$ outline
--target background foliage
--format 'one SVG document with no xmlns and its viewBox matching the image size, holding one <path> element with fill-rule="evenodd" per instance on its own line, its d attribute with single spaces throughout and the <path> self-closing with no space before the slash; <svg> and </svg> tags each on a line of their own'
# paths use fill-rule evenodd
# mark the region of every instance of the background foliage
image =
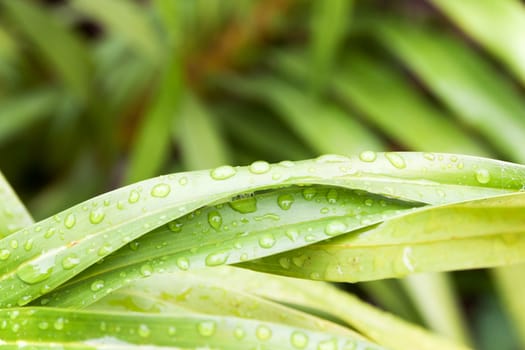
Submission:
<svg viewBox="0 0 525 350">
<path fill-rule="evenodd" d="M 362 150 L 406 150 L 463 153 L 525 163 L 525 141 L 525 6 L 517 0 L 350 1 L 256 0 L 134 1 L 120 0 L 22 1 L 0 1 L 0 167 L 37 221 L 81 201 L 114 188 L 163 173 L 210 168 L 227 163 L 246 165 L 261 158 L 270 161 L 305 159 L 324 153 L 359 154 Z M 484 349 L 517 349 L 524 346 L 522 316 L 513 296 L 525 288 L 516 283 L 524 273 L 516 272 L 467 271 L 420 281 L 408 279 L 361 283 L 344 287 L 411 321 L 426 325 Z M 445 294 L 443 310 L 455 310 L 440 323 L 438 314 L 423 309 L 431 297 L 423 288 L 436 285 Z"/>
</svg>

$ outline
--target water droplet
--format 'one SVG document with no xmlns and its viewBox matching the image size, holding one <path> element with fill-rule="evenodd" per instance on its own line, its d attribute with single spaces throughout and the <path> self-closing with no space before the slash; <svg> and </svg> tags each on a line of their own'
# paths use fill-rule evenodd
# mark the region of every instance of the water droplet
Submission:
<svg viewBox="0 0 525 350">
<path fill-rule="evenodd" d="M 308 344 L 308 338 L 305 334 L 301 332 L 296 331 L 291 334 L 291 342 L 292 346 L 298 349 L 304 349 Z"/>
<path fill-rule="evenodd" d="M 246 333 L 245 332 L 242 328 L 238 327 L 236 327 L 234 331 L 234 337 L 239 340 L 243 339 L 244 338 Z"/>
<path fill-rule="evenodd" d="M 44 330 L 48 329 L 49 327 L 49 323 L 45 321 L 41 321 L 40 323 L 39 321 L 38 327 L 39 329 Z"/>
<path fill-rule="evenodd" d="M 317 190 L 316 189 L 312 187 L 307 187 L 309 188 L 305 188 L 302 192 L 302 194 L 305 200 L 311 200 L 316 196 L 317 192 Z"/>
<path fill-rule="evenodd" d="M 272 334 L 271 329 L 266 326 L 258 326 L 256 330 L 256 335 L 258 339 L 264 341 L 270 339 Z"/>
<path fill-rule="evenodd" d="M 256 161 L 252 163 L 249 168 L 250 172 L 254 173 L 255 174 L 262 174 L 267 173 L 270 169 L 271 168 L 269 163 L 265 161 Z"/>
<path fill-rule="evenodd" d="M 131 204 L 138 202 L 139 198 L 140 200 L 140 195 L 138 191 L 136 190 L 131 190 L 128 198 L 128 202 Z"/>
<path fill-rule="evenodd" d="M 103 221 L 104 217 L 105 219 L 105 214 L 103 210 L 99 208 L 92 211 L 91 212 L 89 218 L 90 222 L 93 224 L 98 224 Z"/>
<path fill-rule="evenodd" d="M 374 204 L 374 200 L 370 198 L 369 198 L 365 200 L 364 203 L 366 206 L 370 207 Z"/>
<path fill-rule="evenodd" d="M 23 296 L 17 300 L 18 307 L 19 306 L 23 306 L 28 303 L 32 300 L 32 296 L 30 295 L 25 295 Z"/>
<path fill-rule="evenodd" d="M 184 257 L 178 257 L 176 261 L 176 266 L 177 264 L 178 268 L 184 271 L 188 270 L 190 266 L 190 262 L 188 258 Z"/>
<path fill-rule="evenodd" d="M 198 332 L 201 336 L 208 337 L 212 336 L 215 334 L 216 328 L 216 323 L 213 321 L 203 321 L 198 323 L 197 328 Z"/>
<path fill-rule="evenodd" d="M 56 229 L 52 227 L 48 229 L 44 235 L 45 238 L 50 238 L 56 233 Z"/>
<path fill-rule="evenodd" d="M 415 270 L 412 260 L 412 248 L 410 247 L 405 247 L 403 250 L 403 256 L 402 258 L 404 266 L 411 272 L 414 272 Z"/>
<path fill-rule="evenodd" d="M 366 162 L 372 162 L 376 160 L 377 156 L 377 154 L 373 151 L 364 151 L 360 153 L 359 157 L 361 161 Z"/>
<path fill-rule="evenodd" d="M 308 256 L 306 255 L 301 255 L 292 258 L 292 262 L 298 267 L 303 267 L 304 265 L 304 264 L 308 258 Z"/>
<path fill-rule="evenodd" d="M 259 238 L 259 243 L 260 247 L 267 249 L 271 248 L 275 245 L 276 241 L 273 235 L 271 234 L 266 234 Z"/>
<path fill-rule="evenodd" d="M 153 271 L 153 270 L 150 264 L 145 264 L 140 267 L 140 273 L 143 277 L 147 277 L 152 275 Z"/>
<path fill-rule="evenodd" d="M 222 224 L 222 218 L 221 214 L 217 211 L 213 211 L 208 213 L 208 222 L 212 228 L 213 227 L 215 230 L 219 230 L 219 229 Z"/>
<path fill-rule="evenodd" d="M 104 243 L 99 249 L 97 253 L 97 255 L 102 257 L 107 255 L 111 253 L 113 249 L 112 250 L 112 246 L 108 243 Z"/>
<path fill-rule="evenodd" d="M 172 326 L 171 325 L 168 329 L 168 335 L 173 336 L 176 334 L 176 327 Z"/>
<path fill-rule="evenodd" d="M 229 256 L 229 252 L 227 251 L 220 251 L 222 252 L 218 252 L 210 254 L 206 257 L 205 262 L 207 266 L 216 266 L 224 264 L 227 260 Z"/>
<path fill-rule="evenodd" d="M 186 186 L 188 184 L 188 180 L 187 177 L 183 176 L 185 177 L 181 177 L 178 181 L 181 186 Z"/>
<path fill-rule="evenodd" d="M 292 228 L 285 231 L 285 235 L 293 242 L 295 242 L 299 235 L 299 231 L 296 229 L 295 229 Z"/>
<path fill-rule="evenodd" d="M 481 184 L 487 184 L 490 180 L 490 173 L 485 169 L 478 169 L 476 172 L 476 177 L 477 181 Z"/>
<path fill-rule="evenodd" d="M 211 170 L 210 175 L 213 179 L 218 180 L 224 180 L 230 178 L 236 174 L 236 170 L 231 166 L 227 165 L 224 165 Z"/>
<path fill-rule="evenodd" d="M 280 196 L 279 194 L 277 201 L 278 205 L 282 210 L 286 210 L 290 209 L 290 208 L 294 202 L 294 198 L 292 194 L 281 194 Z"/>
<path fill-rule="evenodd" d="M 24 249 L 27 251 L 30 251 L 32 249 L 34 240 L 31 238 L 27 240 L 24 245 Z"/>
<path fill-rule="evenodd" d="M 54 328 L 57 330 L 63 330 L 64 326 L 64 319 L 60 317 L 56 320 L 55 320 L 54 324 Z"/>
<path fill-rule="evenodd" d="M 140 243 L 136 241 L 134 241 L 129 244 L 130 249 L 134 251 L 138 250 Z"/>
<path fill-rule="evenodd" d="M 435 155 L 432 153 L 424 153 L 423 155 L 425 159 L 429 160 L 430 161 L 434 161 L 435 159 Z"/>
<path fill-rule="evenodd" d="M 291 265 L 291 262 L 289 258 L 285 257 L 282 257 L 279 259 L 279 263 L 282 268 L 286 269 L 290 269 Z"/>
<path fill-rule="evenodd" d="M 168 225 L 169 230 L 176 233 L 181 231 L 182 229 L 183 224 L 180 222 L 176 220 L 171 222 Z"/>
<path fill-rule="evenodd" d="M 53 270 L 54 264 L 54 255 L 38 263 L 33 263 L 25 264 L 20 267 L 17 272 L 17 276 L 24 282 L 30 284 L 35 284 L 39 282 L 43 281 L 47 279 L 51 276 Z"/>
<path fill-rule="evenodd" d="M 138 328 L 138 333 L 141 337 L 145 338 L 149 336 L 150 336 L 151 332 L 148 326 L 144 324 L 140 324 Z"/>
<path fill-rule="evenodd" d="M 103 289 L 105 284 L 103 280 L 95 280 L 91 285 L 90 287 L 91 291 L 96 292 L 102 289 Z"/>
<path fill-rule="evenodd" d="M 279 161 L 279 165 L 280 165 L 286 168 L 290 168 L 295 166 L 295 163 L 293 161 L 285 160 L 280 162 Z"/>
<path fill-rule="evenodd" d="M 18 248 L 18 241 L 16 240 L 11 240 L 10 243 L 11 248 L 16 249 Z"/>
<path fill-rule="evenodd" d="M 385 155 L 386 157 L 389 161 L 395 168 L 402 169 L 406 167 L 406 165 L 405 161 L 402 156 L 397 153 L 391 152 L 387 152 Z"/>
<path fill-rule="evenodd" d="M 63 259 L 62 262 L 62 267 L 67 270 L 71 269 L 78 265 L 80 262 L 80 258 L 75 254 L 71 254 Z"/>
<path fill-rule="evenodd" d="M 7 260 L 11 254 L 10 250 L 6 249 L 2 249 L 1 251 L 0 249 L 0 260 Z"/>
<path fill-rule="evenodd" d="M 75 214 L 71 213 L 67 215 L 64 222 L 64 226 L 68 229 L 70 229 L 74 227 L 76 223 L 76 218 Z"/>
<path fill-rule="evenodd" d="M 337 235 L 344 233 L 347 231 L 347 227 L 345 223 L 341 221 L 336 221 L 329 222 L 327 225 L 324 230 L 325 234 L 330 236 Z"/>
<path fill-rule="evenodd" d="M 319 343 L 317 349 L 320 350 L 337 350 L 338 346 L 337 345 L 337 341 L 334 339 L 329 340 L 323 341 Z"/>
<path fill-rule="evenodd" d="M 326 198 L 329 204 L 336 204 L 337 202 L 338 197 L 338 193 L 336 189 L 333 188 L 329 190 L 326 195 Z"/>
<path fill-rule="evenodd" d="M 257 209 L 257 201 L 255 197 L 248 197 L 246 198 L 240 199 L 229 202 L 229 206 L 234 210 L 240 213 L 251 213 L 256 211 Z"/>
<path fill-rule="evenodd" d="M 151 189 L 151 195 L 154 197 L 161 198 L 165 197 L 169 194 L 171 190 L 170 185 L 169 185 L 165 183 L 161 183 L 156 185 Z"/>
</svg>

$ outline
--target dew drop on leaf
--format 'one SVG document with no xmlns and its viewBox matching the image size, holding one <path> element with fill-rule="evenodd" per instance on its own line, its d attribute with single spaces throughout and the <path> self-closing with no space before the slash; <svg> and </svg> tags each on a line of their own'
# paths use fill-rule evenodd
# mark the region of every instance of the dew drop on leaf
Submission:
<svg viewBox="0 0 525 350">
<path fill-rule="evenodd" d="M 267 249 L 271 248 L 275 245 L 276 241 L 274 236 L 271 234 L 266 234 L 259 238 L 259 244 L 261 248 L 263 248 Z"/>
<path fill-rule="evenodd" d="M 246 198 L 240 199 L 229 202 L 229 206 L 234 210 L 238 212 L 243 214 L 255 212 L 257 209 L 257 201 L 255 197 L 248 197 Z"/>
<path fill-rule="evenodd" d="M 91 211 L 89 218 L 90 222 L 93 224 L 98 224 L 102 222 L 105 217 L 105 214 L 103 210 L 99 208 L 100 209 L 98 209 Z"/>
<path fill-rule="evenodd" d="M 199 334 L 204 337 L 209 337 L 215 334 L 216 329 L 216 325 L 215 322 L 211 321 L 203 321 L 198 323 L 197 328 Z"/>
<path fill-rule="evenodd" d="M 138 191 L 136 190 L 131 190 L 128 198 L 128 202 L 131 204 L 138 202 L 139 198 L 140 200 L 140 195 Z"/>
<path fill-rule="evenodd" d="M 224 165 L 211 170 L 210 175 L 212 179 L 219 180 L 224 180 L 230 178 L 236 174 L 236 170 L 231 166 L 227 165 Z"/>
<path fill-rule="evenodd" d="M 377 156 L 375 152 L 373 151 L 364 151 L 360 153 L 359 157 L 361 161 L 366 162 L 372 162 L 376 160 Z"/>
<path fill-rule="evenodd" d="M 386 157 L 393 166 L 398 169 L 402 169 L 406 167 L 406 165 L 405 161 L 402 156 L 397 153 L 391 152 L 387 152 L 385 155 Z"/>
<path fill-rule="evenodd" d="M 260 340 L 264 341 L 270 339 L 272 334 L 271 329 L 266 326 L 258 326 L 256 330 L 256 337 Z"/>
<path fill-rule="evenodd" d="M 476 177 L 477 181 L 481 184 L 487 184 L 490 180 L 490 173 L 485 169 L 478 169 L 476 172 Z"/>
<path fill-rule="evenodd" d="M 216 230 L 220 230 L 219 229 L 222 224 L 222 218 L 221 214 L 217 211 L 213 211 L 208 213 L 208 224 Z"/>
<path fill-rule="evenodd" d="M 163 183 L 162 183 L 155 185 L 151 190 L 151 195 L 154 197 L 161 198 L 165 197 L 169 194 L 171 190 L 170 185 Z"/>
<path fill-rule="evenodd" d="M 140 324 L 138 328 L 138 332 L 136 333 L 140 334 L 138 335 L 144 338 L 148 337 L 151 333 L 151 332 L 148 326 L 144 324 Z"/>
<path fill-rule="evenodd" d="M 153 270 L 150 264 L 145 264 L 140 267 L 140 273 L 143 277 L 147 277 L 152 275 L 153 271 Z"/>
<path fill-rule="evenodd" d="M 91 291 L 96 292 L 104 288 L 104 284 L 105 285 L 103 280 L 95 280 L 91 285 L 90 287 Z"/>
<path fill-rule="evenodd" d="M 302 194 L 305 200 L 311 200 L 316 196 L 317 192 L 318 191 L 314 188 L 310 187 L 306 188 L 302 191 Z"/>
<path fill-rule="evenodd" d="M 279 207 L 283 210 L 289 210 L 294 202 L 294 198 L 292 194 L 282 194 L 278 196 L 277 203 Z"/>
<path fill-rule="evenodd" d="M 41 262 L 37 263 L 32 263 L 23 265 L 19 268 L 17 272 L 17 276 L 24 282 L 30 284 L 34 284 L 38 283 L 47 279 L 51 276 L 53 270 L 54 264 L 54 257 L 51 257 Z"/>
<path fill-rule="evenodd" d="M 327 224 L 324 231 L 327 235 L 331 236 L 341 234 L 346 232 L 347 228 L 346 224 L 340 221 L 336 220 Z"/>
<path fill-rule="evenodd" d="M 68 229 L 70 229 L 74 227 L 76 223 L 76 218 L 75 214 L 72 213 L 67 215 L 64 221 L 64 226 Z"/>
<path fill-rule="evenodd" d="M 64 326 L 64 319 L 60 317 L 61 318 L 56 319 L 53 325 L 56 331 L 57 330 L 63 330 Z"/>
<path fill-rule="evenodd" d="M 249 167 L 249 171 L 254 174 L 262 174 L 267 173 L 270 169 L 271 168 L 269 163 L 265 161 L 254 161 Z"/>
<path fill-rule="evenodd" d="M 80 260 L 78 256 L 74 254 L 73 254 L 66 256 L 62 261 L 62 267 L 67 270 L 71 269 L 78 265 L 80 262 Z"/>
<path fill-rule="evenodd" d="M 190 262 L 188 258 L 184 257 L 180 257 L 176 259 L 176 264 L 178 268 L 184 271 L 188 270 L 190 266 Z"/>
<path fill-rule="evenodd" d="M 296 331 L 291 334 L 291 343 L 294 348 L 300 349 L 304 349 L 308 344 L 308 338 L 304 333 L 297 331 Z"/>
<path fill-rule="evenodd" d="M 10 250 L 6 249 L 2 249 L 1 251 L 0 249 L 0 260 L 7 260 L 11 254 Z"/>
<path fill-rule="evenodd" d="M 227 260 L 229 256 L 229 252 L 225 251 L 220 251 L 222 252 L 217 252 L 209 254 L 206 258 L 204 263 L 208 266 L 216 266 L 224 264 Z"/>
<path fill-rule="evenodd" d="M 242 328 L 238 327 L 236 327 L 234 331 L 234 337 L 239 340 L 243 339 L 245 336 L 245 332 Z"/>
</svg>

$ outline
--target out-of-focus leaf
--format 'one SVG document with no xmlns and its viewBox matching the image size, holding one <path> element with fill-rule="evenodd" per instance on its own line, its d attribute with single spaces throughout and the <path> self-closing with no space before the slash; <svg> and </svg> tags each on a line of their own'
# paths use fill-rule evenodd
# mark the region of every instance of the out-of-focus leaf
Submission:
<svg viewBox="0 0 525 350">
<path fill-rule="evenodd" d="M 218 124 L 210 113 L 197 98 L 191 95 L 186 95 L 184 99 L 183 106 L 180 111 L 180 115 L 174 123 L 174 136 L 175 140 L 180 142 L 182 153 L 182 159 L 187 170 L 193 170 L 204 169 L 230 163 L 229 153 L 218 128 Z"/>
<path fill-rule="evenodd" d="M 462 313 L 458 302 L 453 292 L 451 283 L 449 276 L 443 273 L 427 273 L 423 274 L 416 274 L 410 275 L 401 280 L 411 298 L 415 303 L 426 323 L 431 329 L 449 338 L 465 344 L 470 342 L 466 329 L 465 320 L 461 317 Z M 429 302 L 429 298 L 433 298 L 434 302 Z"/>
<path fill-rule="evenodd" d="M 71 5 L 79 11 L 92 17 L 107 27 L 109 31 L 120 37 L 124 40 L 137 52 L 150 59 L 152 63 L 156 63 L 161 59 L 162 51 L 159 40 L 159 36 L 153 26 L 153 23 L 147 15 L 148 9 L 140 6 L 136 2 L 123 0 L 114 0 L 110 1 L 100 0 L 74 0 Z"/>
<path fill-rule="evenodd" d="M 33 221 L 29 213 L 9 184 L 1 172 L 0 173 L 0 238 L 3 238 L 15 232 L 20 229 L 33 223 Z"/>
<path fill-rule="evenodd" d="M 41 119 L 50 116 L 51 112 L 55 111 L 58 106 L 59 99 L 59 95 L 56 89 L 42 89 L 26 93 L 22 95 L 15 95 L 3 100 L 0 106 L 0 144 L 13 137 L 18 133 L 22 131 L 27 127 Z"/>
<path fill-rule="evenodd" d="M 525 65 L 524 61 L 525 53 L 525 43 L 521 35 L 525 30 L 525 8 L 520 0 L 493 1 L 487 0 L 482 1 L 472 0 L 463 1 L 447 0 L 432 0 L 433 4 L 441 10 L 465 31 L 484 46 L 507 65 L 521 80 L 525 85 Z"/>
<path fill-rule="evenodd" d="M 53 348 L 58 345 L 63 349 L 114 349 L 118 348 L 135 349 L 173 349 L 198 350 L 206 347 L 236 350 L 244 350 L 248 348 L 295 350 L 298 342 L 305 349 L 341 348 L 345 347 L 364 348 L 372 350 L 385 349 L 371 342 L 347 336 L 340 336 L 274 323 L 231 317 L 224 317 L 189 313 L 183 314 L 165 314 L 94 312 L 46 308 L 29 308 L 0 309 L 0 316 L 7 326 L 2 331 L 2 345 L 12 347 L 20 345 L 41 348 Z"/>
<path fill-rule="evenodd" d="M 239 317 L 270 322 L 275 322 L 316 331 L 321 331 L 344 336 L 349 335 L 357 338 L 361 338 L 358 334 L 347 328 L 311 315 L 246 292 L 240 284 L 238 278 L 230 278 L 231 269 L 205 269 L 196 271 L 176 272 L 168 274 L 156 275 L 137 281 L 125 288 L 121 288 L 89 307 L 90 310 L 100 310 L 144 312 L 154 313 L 185 312 L 196 312 L 204 314 Z M 268 279 L 262 274 L 255 273 L 247 274 L 248 270 L 245 275 L 251 279 L 260 279 L 262 284 Z"/>
<path fill-rule="evenodd" d="M 523 302 L 523 291 L 525 291 L 525 264 L 519 264 L 512 266 L 507 266 L 503 268 L 498 268 L 493 270 L 493 275 L 495 279 L 497 287 L 512 321 L 512 326 L 522 345 L 525 345 L 525 305 Z"/>
<path fill-rule="evenodd" d="M 256 79 L 246 80 L 235 80 L 231 87 L 241 94 L 246 94 L 263 100 L 276 110 L 284 121 L 308 144 L 319 153 L 336 153 L 342 151 L 354 153 L 366 150 L 377 150 L 383 148 L 381 140 L 356 120 L 336 106 L 312 100 L 310 96 L 294 86 L 278 79 L 269 77 L 257 77 Z"/>
<path fill-rule="evenodd" d="M 86 99 L 89 93 L 91 74 L 91 64 L 89 52 L 82 41 L 69 30 L 62 25 L 52 14 L 33 2 L 27 1 L 2 1 L 1 4 L 12 21 L 38 50 L 38 51 L 56 73 L 78 98 Z"/>
<path fill-rule="evenodd" d="M 469 125 L 487 137 L 498 150 L 513 161 L 525 162 L 525 155 L 522 151 L 525 147 L 525 102 L 513 87 L 471 49 L 451 37 L 436 30 L 431 30 L 403 22 L 389 21 L 381 25 L 375 25 L 374 28 L 384 44 L 409 65 L 443 102 Z M 447 134 L 439 133 L 440 137 Z"/>
<path fill-rule="evenodd" d="M 152 102 L 148 110 L 143 117 L 142 123 L 134 142 L 129 167 L 127 172 L 126 181 L 128 183 L 144 179 L 148 177 L 156 175 L 166 159 L 170 143 L 171 130 L 171 126 L 176 115 L 182 93 L 182 76 L 180 58 L 173 55 L 170 62 L 163 73 L 158 87 L 156 93 L 152 98 Z"/>
<path fill-rule="evenodd" d="M 14 57 L 15 58 L 17 54 L 18 48 L 14 40 L 4 28 L 0 26 L 0 59 L 11 61 Z"/>
<path fill-rule="evenodd" d="M 312 57 L 312 66 L 310 70 L 310 80 L 314 91 L 319 92 L 330 79 L 333 73 L 333 68 L 335 63 L 338 50 L 342 43 L 348 22 L 351 16 L 350 10 L 353 4 L 353 0 L 335 0 L 331 1 L 313 1 L 311 4 L 311 40 L 310 49 Z"/>
</svg>

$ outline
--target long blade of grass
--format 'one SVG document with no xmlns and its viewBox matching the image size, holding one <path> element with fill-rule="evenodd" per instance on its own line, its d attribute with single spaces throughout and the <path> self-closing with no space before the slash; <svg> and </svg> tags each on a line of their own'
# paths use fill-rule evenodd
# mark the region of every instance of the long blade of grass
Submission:
<svg viewBox="0 0 525 350">
<path fill-rule="evenodd" d="M 329 155 L 320 157 L 315 160 L 282 163 L 272 166 L 264 162 L 257 162 L 248 167 L 221 166 L 212 170 L 177 174 L 148 180 L 110 192 L 80 204 L 22 230 L 0 241 L 0 250 L 6 251 L 4 262 L 0 267 L 0 286 L 6 286 L 0 297 L 0 305 L 25 304 L 63 283 L 97 261 L 131 241 L 156 228 L 206 205 L 229 201 L 234 196 L 244 193 L 293 185 L 318 184 L 359 189 L 413 201 L 423 200 L 430 204 L 438 204 L 513 192 L 522 189 L 525 176 L 525 167 L 508 163 L 467 156 L 422 154 L 418 153 L 363 153 L 360 158 Z M 347 226 L 337 223 L 330 226 L 328 233 L 343 233 Z M 219 253 L 212 261 L 221 261 L 225 256 Z"/>
<path fill-rule="evenodd" d="M 365 150 L 374 150 L 383 149 L 381 140 L 369 130 L 336 106 L 314 100 L 298 88 L 279 79 L 268 77 L 259 77 L 249 80 L 235 79 L 231 88 L 240 94 L 262 99 L 278 112 L 280 117 L 308 144 L 319 153 L 332 153 L 342 150 L 349 152 L 357 152 Z"/>
<path fill-rule="evenodd" d="M 316 1 L 311 3 L 311 24 L 310 31 L 311 33 L 310 48 L 312 59 L 312 68 L 310 71 L 310 80 L 313 92 L 320 92 L 332 74 L 338 51 L 343 41 L 345 32 L 347 28 L 347 23 L 351 15 L 350 11 L 353 4 L 353 0 L 336 0 L 334 1 Z"/>
<path fill-rule="evenodd" d="M 33 223 L 31 216 L 9 184 L 2 173 L 0 171 L 0 210 L 2 214 L 0 216 L 0 238 L 3 238 Z"/>
<path fill-rule="evenodd" d="M 29 39 L 49 65 L 78 98 L 86 99 L 89 93 L 90 88 L 91 66 L 89 53 L 81 40 L 70 31 L 63 27 L 63 25 L 42 7 L 32 2 L 26 1 L 2 1 L 1 6 L 6 9 L 6 13 L 26 37 Z"/>
<path fill-rule="evenodd" d="M 426 208 L 388 220 L 378 225 L 292 251 L 275 255 L 255 261 L 243 263 L 244 267 L 301 278 L 314 278 L 333 281 L 359 281 L 404 276 L 411 273 L 434 271 L 440 271 L 509 265 L 525 261 L 525 226 L 522 218 L 519 214 L 525 205 L 525 195 L 521 193 L 507 195 L 461 203 Z M 283 266 L 282 261 L 291 262 Z"/>
<path fill-rule="evenodd" d="M 221 136 L 220 131 L 216 122 L 211 114 L 199 100 L 195 96 L 187 95 L 184 102 L 179 116 L 174 124 L 174 139 L 180 142 L 183 162 L 186 169 L 191 170 L 204 169 L 218 166 L 227 163 L 231 161 L 227 147 Z"/>
<path fill-rule="evenodd" d="M 390 21 L 374 27 L 381 41 L 415 71 L 418 75 L 451 110 L 466 123 L 483 134 L 501 152 L 514 161 L 525 162 L 525 157 L 522 151 L 525 147 L 525 104 L 522 98 L 512 85 L 503 78 L 478 55 L 472 50 L 452 37 L 437 31 L 399 21 Z M 451 55 L 455 60 L 450 61 Z"/>
<path fill-rule="evenodd" d="M 252 294 L 245 291 L 239 285 L 241 281 L 236 278 L 229 278 L 230 269 L 215 269 L 212 274 L 204 271 L 190 271 L 156 275 L 135 282 L 125 288 L 117 290 L 89 307 L 89 310 L 101 310 L 142 312 L 155 313 L 182 313 L 193 312 L 221 316 L 232 316 L 263 321 L 279 323 L 311 330 L 344 336 L 348 335 L 360 339 L 359 335 L 347 328 L 312 315 Z M 249 278 L 259 278 L 262 284 L 266 280 L 263 275 L 252 273 Z"/>
<path fill-rule="evenodd" d="M 133 349 L 147 346 L 189 349 L 201 349 L 205 347 L 214 347 L 243 350 L 247 348 L 297 350 L 297 344 L 305 349 L 364 347 L 368 349 L 379 350 L 384 348 L 367 341 L 357 339 L 347 336 L 338 336 L 280 324 L 232 317 L 224 317 L 195 314 L 167 314 L 159 315 L 140 313 L 87 312 L 87 311 L 46 308 L 0 309 L 0 316 L 5 324 L 2 334 L 2 345 L 9 346 L 23 345 L 50 348 L 55 344 L 65 349 L 89 348 L 94 349 Z"/>
<path fill-rule="evenodd" d="M 525 52 L 525 44 L 520 34 L 525 31 L 525 9 L 522 2 L 516 0 L 500 1 L 475 1 L 433 0 L 432 3 L 447 15 L 468 34 L 478 41 L 484 46 L 493 54 L 506 64 L 521 80 L 525 85 L 525 66 L 523 59 Z"/>
<path fill-rule="evenodd" d="M 153 21 L 148 16 L 144 16 L 147 9 L 143 8 L 137 3 L 123 0 L 116 0 L 108 2 L 103 0 L 75 0 L 70 3 L 78 11 L 91 17 L 105 26 L 108 31 L 120 37 L 131 47 L 138 53 L 142 55 L 153 63 L 158 63 L 162 57 L 162 49 L 159 41 L 159 37 L 153 25 Z"/>
</svg>

